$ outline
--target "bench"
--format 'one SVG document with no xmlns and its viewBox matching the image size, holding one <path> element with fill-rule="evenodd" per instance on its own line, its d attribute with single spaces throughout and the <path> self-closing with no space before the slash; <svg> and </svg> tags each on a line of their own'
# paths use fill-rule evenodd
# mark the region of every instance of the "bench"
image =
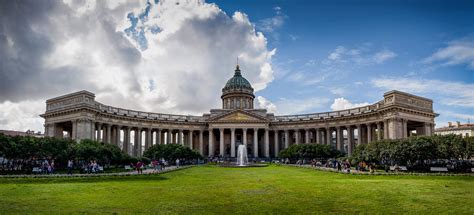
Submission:
<svg viewBox="0 0 474 215">
<path fill-rule="evenodd" d="M 130 165 L 126 165 L 124 166 L 125 170 L 133 170 L 133 169 Z"/>
<path fill-rule="evenodd" d="M 104 172 L 104 167 L 102 166 L 98 166 L 98 172 Z"/>
<path fill-rule="evenodd" d="M 474 168 L 471 168 L 471 172 L 474 172 Z"/>
<path fill-rule="evenodd" d="M 447 167 L 430 167 L 430 171 L 433 172 L 448 172 L 448 171 Z"/>
<path fill-rule="evenodd" d="M 398 171 L 407 171 L 407 167 L 405 166 L 399 166 L 398 169 Z M 395 171 L 395 169 L 396 171 L 395 166 L 390 166 L 390 170 L 393 171 Z"/>
<path fill-rule="evenodd" d="M 42 173 L 42 169 L 38 167 L 33 167 L 32 172 L 34 174 L 41 174 Z"/>
</svg>

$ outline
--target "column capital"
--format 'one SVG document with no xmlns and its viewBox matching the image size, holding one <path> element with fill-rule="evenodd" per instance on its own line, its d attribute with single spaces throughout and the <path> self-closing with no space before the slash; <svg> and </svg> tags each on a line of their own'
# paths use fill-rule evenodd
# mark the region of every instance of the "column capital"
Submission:
<svg viewBox="0 0 474 215">
<path fill-rule="evenodd" d="M 235 131 L 235 128 L 230 128 L 231 131 Z"/>
<path fill-rule="evenodd" d="M 247 131 L 247 128 L 242 128 L 243 131 Z"/>
</svg>

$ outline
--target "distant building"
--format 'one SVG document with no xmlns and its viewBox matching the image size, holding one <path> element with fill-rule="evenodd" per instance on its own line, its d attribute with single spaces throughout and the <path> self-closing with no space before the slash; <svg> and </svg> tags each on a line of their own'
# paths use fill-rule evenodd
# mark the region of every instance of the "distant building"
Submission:
<svg viewBox="0 0 474 215">
<path fill-rule="evenodd" d="M 4 130 L 0 130 L 0 133 L 5 135 L 12 136 L 30 136 L 39 137 L 43 137 L 45 136 L 38 131 L 39 132 L 37 132 L 29 130 L 25 131 L 27 132 L 20 131 Z"/>
<path fill-rule="evenodd" d="M 452 122 L 448 122 L 448 126 L 446 127 L 438 128 L 435 130 L 435 134 L 441 135 L 445 135 L 452 134 L 460 135 L 463 137 L 468 137 L 473 135 L 474 131 L 474 124 L 466 123 L 468 124 L 461 124 L 458 120 L 454 125 Z"/>
</svg>

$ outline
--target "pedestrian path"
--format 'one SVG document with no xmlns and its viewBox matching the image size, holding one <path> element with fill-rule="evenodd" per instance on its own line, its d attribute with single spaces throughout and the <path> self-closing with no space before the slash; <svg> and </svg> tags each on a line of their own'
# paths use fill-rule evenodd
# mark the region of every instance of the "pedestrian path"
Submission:
<svg viewBox="0 0 474 215">
<path fill-rule="evenodd" d="M 192 165 L 188 165 L 190 166 L 170 166 L 166 168 L 163 170 L 158 171 L 153 169 L 145 169 L 140 175 L 136 170 L 124 172 L 110 173 L 105 173 L 83 174 L 74 174 L 70 175 L 66 174 L 43 174 L 37 175 L 33 174 L 13 175 L 0 175 L 0 178 L 58 178 L 62 177 L 66 178 L 69 177 L 91 177 L 112 176 L 127 176 L 142 175 L 146 175 L 159 174 L 174 171 L 185 169 L 192 167 L 194 166 Z"/>
<path fill-rule="evenodd" d="M 279 164 L 279 165 L 296 167 L 303 168 L 313 169 L 322 171 L 340 173 L 344 174 L 361 175 L 418 175 L 423 176 L 421 175 L 440 176 L 474 176 L 474 173 L 434 173 L 412 172 L 391 172 L 377 171 L 372 173 L 367 171 L 358 171 L 354 169 L 352 169 L 349 171 L 343 169 L 342 171 L 338 171 L 337 169 L 333 168 L 314 166 L 309 165 L 305 164 L 306 165 L 286 164 Z"/>
</svg>

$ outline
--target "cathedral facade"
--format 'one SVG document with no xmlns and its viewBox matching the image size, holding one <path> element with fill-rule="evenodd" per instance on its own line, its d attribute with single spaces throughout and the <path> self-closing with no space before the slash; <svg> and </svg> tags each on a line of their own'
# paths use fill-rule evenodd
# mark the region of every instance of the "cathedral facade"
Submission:
<svg viewBox="0 0 474 215">
<path fill-rule="evenodd" d="M 45 136 L 70 138 L 78 141 L 82 139 L 92 139 L 119 146 L 124 152 L 137 156 L 154 144 L 180 144 L 199 151 L 204 156 L 221 156 L 235 159 L 238 145 L 246 144 L 249 157 L 262 158 L 273 158 L 278 156 L 279 151 L 293 144 L 328 144 L 350 155 L 357 145 L 383 139 L 394 139 L 405 138 L 412 135 L 432 135 L 434 131 L 434 119 L 436 115 L 433 111 L 433 102 L 429 99 L 394 90 L 384 93 L 382 100 L 370 105 L 345 110 L 305 114 L 276 116 L 264 109 L 254 109 L 254 91 L 249 81 L 242 76 L 238 65 L 234 75 L 226 84 L 222 90 L 222 109 L 212 109 L 201 116 L 180 115 L 144 112 L 106 105 L 96 101 L 93 92 L 81 91 L 46 100 L 46 112 L 41 115 L 45 120 Z"/>
</svg>

